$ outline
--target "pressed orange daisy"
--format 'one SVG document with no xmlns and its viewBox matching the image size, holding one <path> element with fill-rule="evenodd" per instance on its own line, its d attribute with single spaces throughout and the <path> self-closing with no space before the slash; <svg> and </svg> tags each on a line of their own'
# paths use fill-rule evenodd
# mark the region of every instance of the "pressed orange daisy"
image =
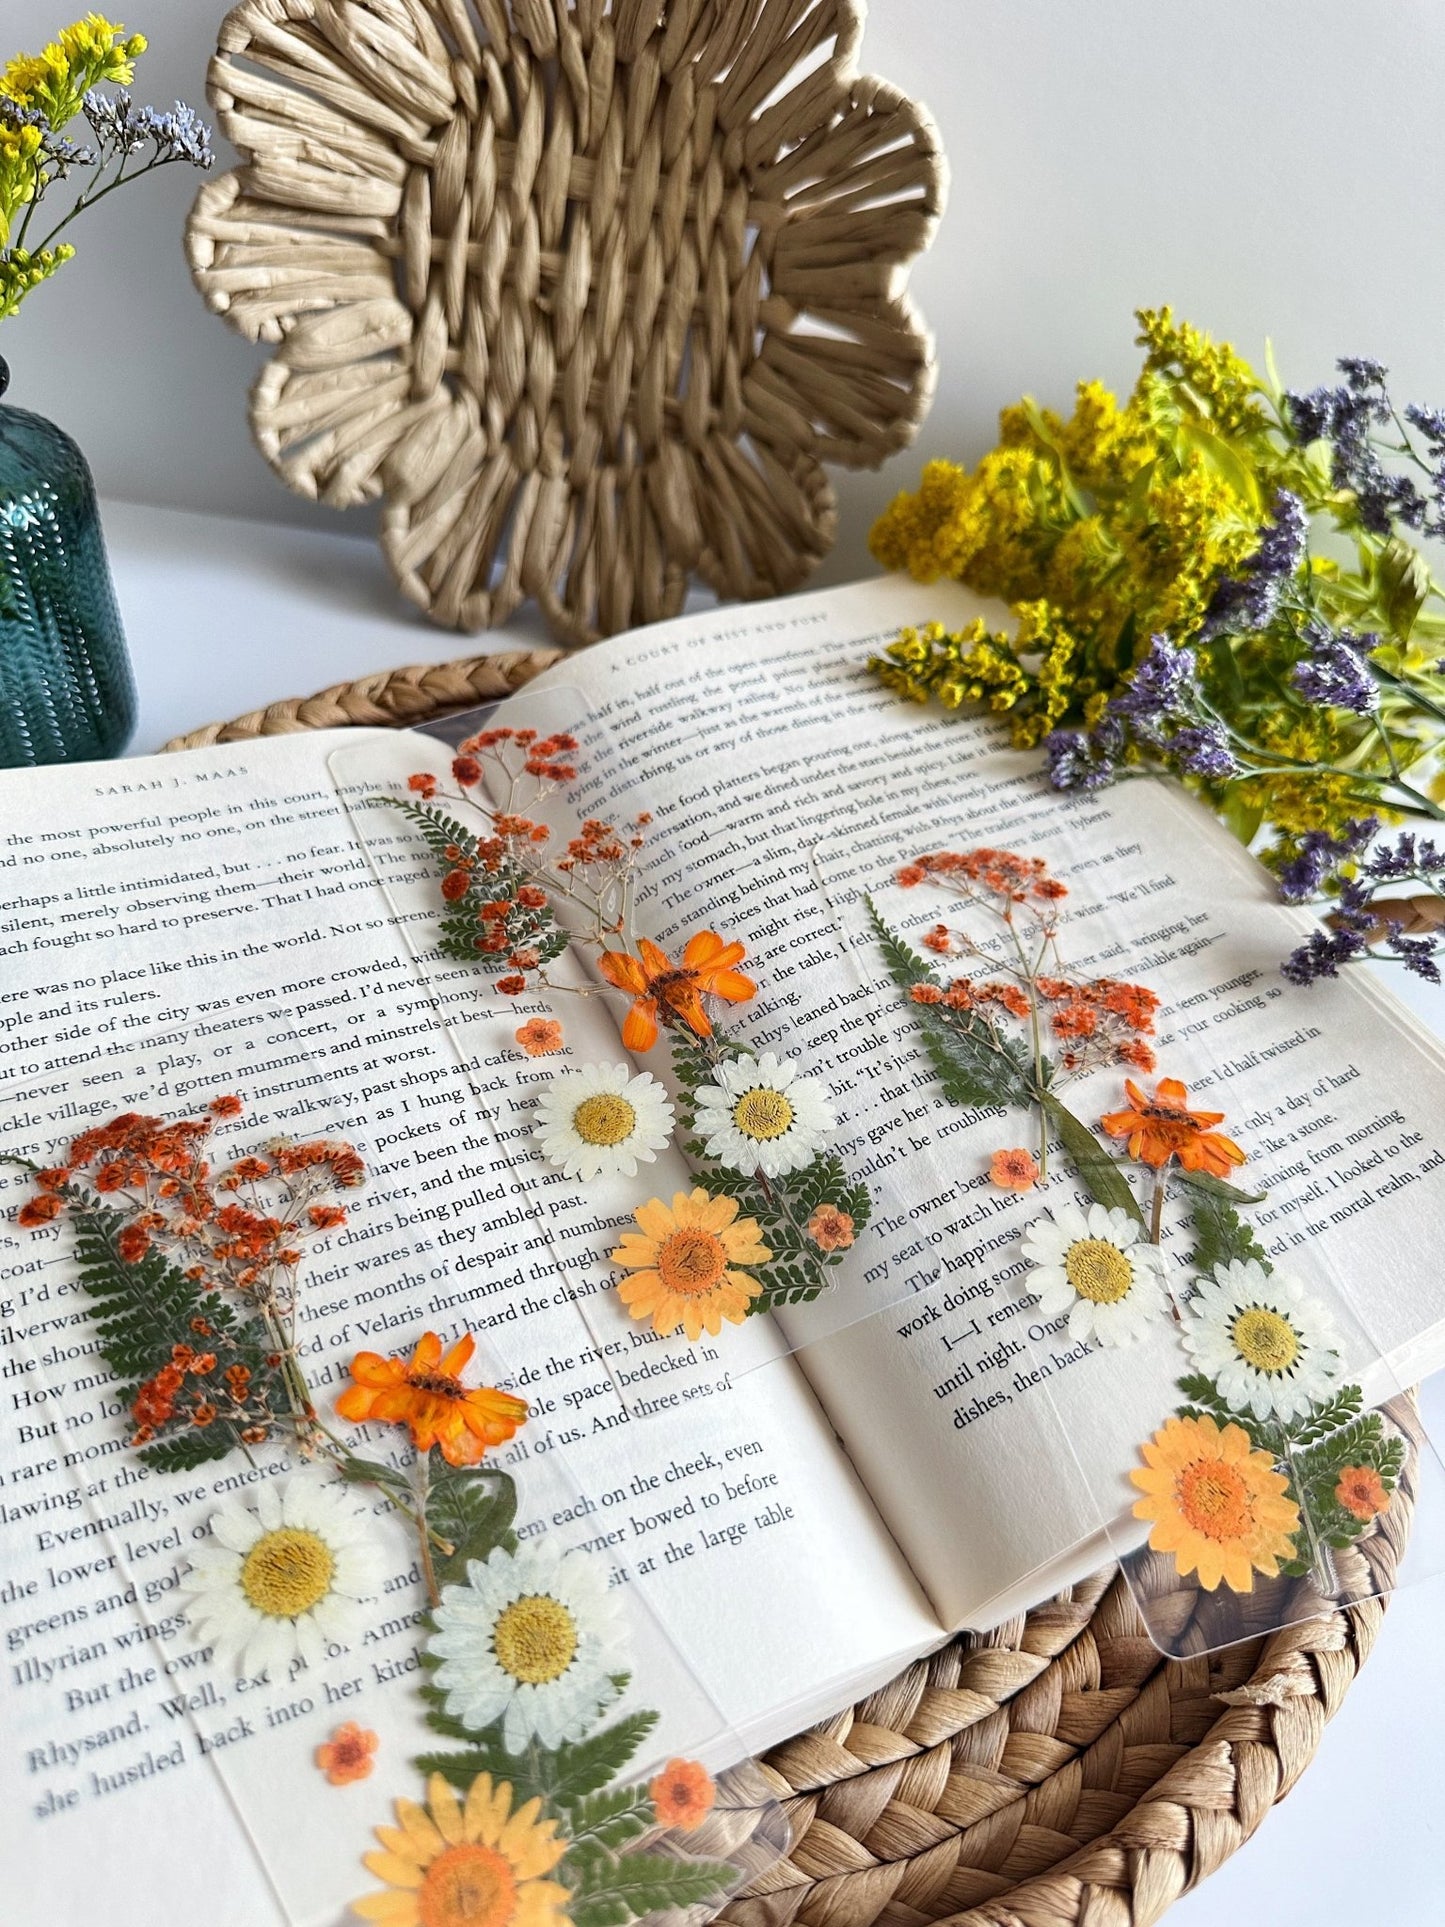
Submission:
<svg viewBox="0 0 1445 1927">
<path fill-rule="evenodd" d="M 439 1773 L 429 1777 L 427 1806 L 399 1798 L 395 1804 L 398 1826 L 375 1828 L 381 1848 L 364 1855 L 364 1865 L 387 1885 L 352 1902 L 354 1912 L 385 1927 L 568 1927 L 568 1888 L 548 1878 L 566 1853 L 568 1840 L 556 1837 L 556 1821 L 540 1819 L 541 1799 L 533 1798 L 512 1812 L 512 1787 L 483 1772 L 473 1782 L 463 1802 Z"/>
<path fill-rule="evenodd" d="M 1153 1098 L 1147 1097 L 1131 1079 L 1124 1082 L 1130 1109 L 1103 1116 L 1101 1126 L 1109 1136 L 1128 1139 L 1128 1155 L 1158 1170 L 1175 1158 L 1186 1171 L 1203 1171 L 1219 1179 L 1227 1178 L 1233 1168 L 1246 1162 L 1246 1154 L 1230 1139 L 1212 1130 L 1223 1121 L 1224 1113 L 1189 1110 L 1186 1085 L 1172 1078 L 1158 1082 Z"/>
<path fill-rule="evenodd" d="M 674 1757 L 649 1783 L 648 1788 L 658 1823 L 662 1826 L 684 1832 L 694 1832 L 715 1804 L 716 1790 L 711 1776 L 698 1762 Z"/>
<path fill-rule="evenodd" d="M 1129 1473 L 1132 1482 L 1144 1495 L 1133 1507 L 1135 1517 L 1152 1521 L 1149 1548 L 1173 1555 L 1182 1576 L 1197 1569 L 1200 1585 L 1211 1592 L 1222 1582 L 1236 1592 L 1252 1592 L 1255 1572 L 1274 1578 L 1283 1563 L 1296 1557 L 1295 1536 L 1300 1526 L 1299 1507 L 1287 1496 L 1288 1479 L 1277 1471 L 1270 1453 L 1254 1447 L 1242 1427 L 1228 1422 L 1222 1429 L 1212 1417 L 1172 1418 L 1140 1449 L 1146 1465 Z"/>
<path fill-rule="evenodd" d="M 621 1035 L 624 1048 L 633 1051 L 649 1050 L 658 1039 L 659 1022 L 682 1021 L 699 1037 L 711 1036 L 712 1026 L 701 1000 L 706 993 L 733 1004 L 747 1001 L 756 994 L 757 984 L 735 968 L 746 954 L 742 943 L 726 941 L 714 931 L 706 930 L 691 936 L 676 966 L 651 939 L 641 938 L 638 958 L 624 952 L 603 951 L 598 964 L 609 983 L 634 995 Z"/>
<path fill-rule="evenodd" d="M 669 1335 L 680 1327 L 694 1343 L 704 1332 L 717 1337 L 724 1321 L 741 1324 L 762 1288 L 758 1280 L 736 1265 L 766 1262 L 773 1253 L 761 1241 L 759 1224 L 752 1218 L 738 1219 L 739 1202 L 729 1197 L 710 1197 L 702 1188 L 674 1194 L 671 1208 L 656 1198 L 638 1207 L 634 1215 L 641 1232 L 628 1232 L 611 1255 L 612 1262 L 631 1274 L 619 1285 L 619 1294 L 634 1320 L 651 1319 L 655 1331 Z"/>
<path fill-rule="evenodd" d="M 316 1764 L 331 1785 L 339 1786 L 356 1782 L 369 1776 L 374 1768 L 373 1756 L 379 1744 L 378 1735 L 373 1731 L 361 1728 L 356 1722 L 348 1722 L 336 1728 L 329 1740 L 317 1747 L 314 1754 Z"/>
<path fill-rule="evenodd" d="M 533 1017 L 515 1031 L 515 1041 L 528 1056 L 538 1056 L 552 1054 L 561 1050 L 563 1043 L 563 1028 L 558 1020 Z"/>
<path fill-rule="evenodd" d="M 1041 1174 L 1039 1164 L 1027 1149 L 1001 1149 L 993 1154 L 989 1169 L 989 1179 L 996 1187 L 1021 1193 L 1029 1191 L 1038 1181 Z"/>
<path fill-rule="evenodd" d="M 817 1207 L 809 1217 L 806 1227 L 808 1235 L 821 1251 L 830 1252 L 851 1247 L 855 1241 L 855 1224 L 852 1216 L 834 1205 L 825 1203 Z"/>
<path fill-rule="evenodd" d="M 444 1458 L 455 1467 L 479 1462 L 486 1449 L 506 1443 L 528 1416 L 527 1402 L 495 1387 L 464 1387 L 459 1376 L 475 1351 L 475 1339 L 465 1334 L 443 1357 L 441 1337 L 429 1331 L 420 1339 L 410 1360 L 363 1351 L 353 1359 L 350 1370 L 355 1382 L 336 1401 L 340 1415 L 356 1422 L 372 1420 L 406 1424 L 420 1453 L 437 1444 Z"/>
<path fill-rule="evenodd" d="M 1372 1467 L 1346 1464 L 1341 1471 L 1333 1493 L 1339 1504 L 1359 1520 L 1366 1522 L 1389 1508 L 1390 1496 L 1377 1470 Z"/>
</svg>

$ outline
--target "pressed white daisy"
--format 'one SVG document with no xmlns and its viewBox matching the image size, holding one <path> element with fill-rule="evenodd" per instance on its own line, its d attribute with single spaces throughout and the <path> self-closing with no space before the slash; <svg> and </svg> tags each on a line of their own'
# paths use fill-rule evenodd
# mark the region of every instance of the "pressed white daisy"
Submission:
<svg viewBox="0 0 1445 1927">
<path fill-rule="evenodd" d="M 1137 1339 L 1163 1307 L 1161 1288 L 1169 1264 L 1163 1253 L 1144 1239 L 1141 1225 L 1123 1209 L 1092 1204 L 1085 1210 L 1065 1204 L 1035 1219 L 1023 1237 L 1021 1249 L 1031 1268 L 1023 1281 L 1026 1289 L 1039 1294 L 1041 1314 L 1048 1319 L 1067 1312 L 1070 1339 L 1090 1339 L 1102 1346 L 1125 1345 Z"/>
<path fill-rule="evenodd" d="M 1297 1280 L 1268 1272 L 1256 1259 L 1226 1263 L 1202 1283 L 1187 1308 L 1188 1318 L 1181 1338 L 1200 1372 L 1214 1380 L 1222 1397 L 1236 1410 L 1287 1420 L 1304 1413 L 1311 1403 L 1326 1396 L 1343 1370 L 1335 1331 L 1328 1309 L 1309 1297 Z"/>
<path fill-rule="evenodd" d="M 305 1472 L 259 1487 L 252 1506 L 230 1499 L 210 1518 L 213 1541 L 192 1550 L 190 1572 L 184 1581 L 191 1629 L 197 1639 L 213 1647 L 218 1661 L 248 1671 L 287 1663 L 298 1654 L 312 1663 L 323 1657 L 328 1642 L 353 1640 L 364 1630 L 365 1616 L 359 1601 L 380 1589 L 387 1564 L 373 1537 L 374 1524 L 340 1485 L 328 1483 L 315 1473 Z"/>
<path fill-rule="evenodd" d="M 759 1058 L 744 1057 L 717 1065 L 713 1083 L 701 1087 L 696 1094 L 696 1123 L 708 1155 L 733 1170 L 749 1173 L 760 1170 L 768 1177 L 782 1176 L 809 1165 L 837 1123 L 825 1088 L 816 1080 L 800 1075 L 794 1062 L 765 1051 Z"/>
<path fill-rule="evenodd" d="M 503 1720 L 503 1741 L 509 1752 L 520 1753 L 534 1735 L 548 1749 L 581 1736 L 618 1692 L 611 1676 L 623 1669 L 617 1611 L 600 1565 L 580 1550 L 562 1552 L 542 1542 L 522 1545 L 514 1554 L 495 1547 L 486 1562 L 468 1562 L 468 1584 L 446 1586 L 433 1616 L 436 1629 L 427 1640 L 428 1652 L 442 1661 L 432 1678 L 446 1694 L 447 1712 L 476 1731 Z"/>
<path fill-rule="evenodd" d="M 540 1094 L 535 1135 L 543 1157 L 573 1179 L 587 1181 L 600 1176 L 634 1176 L 639 1163 L 651 1162 L 670 1139 L 674 1111 L 661 1085 L 648 1073 L 635 1073 L 629 1064 L 604 1063 L 586 1066 L 558 1077 Z"/>
</svg>

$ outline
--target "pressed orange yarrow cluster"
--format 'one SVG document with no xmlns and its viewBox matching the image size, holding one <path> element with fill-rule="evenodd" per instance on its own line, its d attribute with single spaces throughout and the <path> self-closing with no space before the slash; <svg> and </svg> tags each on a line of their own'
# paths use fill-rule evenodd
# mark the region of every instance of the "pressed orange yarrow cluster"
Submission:
<svg viewBox="0 0 1445 1927">
<path fill-rule="evenodd" d="M 215 1165 L 209 1147 L 216 1124 L 240 1117 L 243 1106 L 233 1094 L 213 1099 L 202 1116 L 171 1121 L 129 1111 L 77 1135 L 63 1163 L 33 1172 L 36 1193 L 16 1213 L 20 1225 L 37 1229 L 71 1211 L 102 1227 L 122 1271 L 162 1260 L 197 1288 L 196 1311 L 157 1362 L 152 1348 L 145 1368 L 130 1371 L 135 1446 L 148 1446 L 170 1427 L 205 1430 L 219 1423 L 245 1445 L 267 1439 L 278 1417 L 276 1393 L 295 1305 L 296 1275 L 309 1242 L 344 1225 L 348 1213 L 335 1198 L 363 1183 L 366 1169 L 354 1146 L 339 1140 L 272 1140 L 263 1150 Z M 249 1317 L 239 1328 L 225 1307 L 233 1298 Z M 293 1412 L 309 1413 L 298 1374 Z"/>
<path fill-rule="evenodd" d="M 958 928 L 937 921 L 920 938 L 924 948 L 940 958 L 974 961 L 989 974 L 961 974 L 946 985 L 923 980 L 909 991 L 914 1002 L 977 1018 L 990 1027 L 997 1011 L 1038 1026 L 1059 1045 L 1058 1068 L 1071 1075 L 1120 1064 L 1147 1071 L 1154 1069 L 1154 1053 L 1145 1039 L 1152 1035 L 1160 999 L 1146 987 L 1111 978 L 1078 979 L 1058 969 L 1057 942 L 1066 884 L 1051 874 L 1044 859 L 991 847 L 962 852 L 935 852 L 917 857 L 897 870 L 896 881 L 906 889 L 932 882 L 957 899 L 968 917 Z"/>
</svg>

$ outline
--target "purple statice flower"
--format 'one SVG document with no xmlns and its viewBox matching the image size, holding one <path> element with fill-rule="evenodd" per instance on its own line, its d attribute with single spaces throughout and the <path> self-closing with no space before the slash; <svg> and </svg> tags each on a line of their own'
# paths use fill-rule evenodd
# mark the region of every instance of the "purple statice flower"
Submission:
<svg viewBox="0 0 1445 1927">
<path fill-rule="evenodd" d="M 1297 692 L 1313 706 L 1346 709 L 1363 716 L 1374 713 L 1379 707 L 1379 686 L 1368 670 L 1366 658 L 1381 645 L 1378 634 L 1356 635 L 1348 631 L 1333 632 L 1322 623 L 1311 621 L 1306 634 L 1311 644 L 1311 656 L 1295 665 L 1290 679 Z"/>
<path fill-rule="evenodd" d="M 1365 357 L 1342 357 L 1337 362 L 1337 369 L 1345 378 L 1347 388 L 1352 394 L 1368 395 L 1371 390 L 1383 390 L 1387 379 L 1388 370 L 1377 360 Z"/>
<path fill-rule="evenodd" d="M 1432 839 L 1419 839 L 1413 831 L 1401 832 L 1393 845 L 1384 845 L 1372 853 L 1363 870 L 1364 875 L 1375 881 L 1394 881 L 1409 878 L 1432 881 L 1445 875 L 1445 852 L 1438 848 Z"/>
<path fill-rule="evenodd" d="M 1287 902 L 1302 902 L 1321 896 L 1326 883 L 1338 870 L 1341 864 L 1357 857 L 1377 832 L 1380 819 L 1370 816 L 1347 824 L 1343 836 L 1337 838 L 1322 830 L 1307 831 L 1300 837 L 1296 855 L 1280 872 L 1278 880 L 1280 896 Z"/>
<path fill-rule="evenodd" d="M 152 165 L 180 161 L 207 170 L 214 161 L 211 130 L 186 103 L 177 101 L 167 113 L 153 107 L 137 105 L 124 89 L 108 95 L 93 90 L 84 97 L 84 114 L 97 138 L 116 154 L 129 156 L 152 144 L 155 150 Z"/>
<path fill-rule="evenodd" d="M 1324 978 L 1337 978 L 1340 966 L 1368 954 L 1365 936 L 1353 930 L 1340 930 L 1330 933 L 1315 931 L 1293 951 L 1280 967 L 1282 975 L 1293 985 L 1304 987 Z"/>
<path fill-rule="evenodd" d="M 1305 553 L 1308 531 L 1307 514 L 1301 499 L 1289 490 L 1278 488 L 1272 506 L 1272 519 L 1260 528 L 1257 548 L 1238 579 L 1222 582 L 1214 593 L 1202 630 L 1206 638 L 1227 631 L 1259 632 L 1268 628 L 1276 615 L 1283 587 L 1295 574 Z"/>
<path fill-rule="evenodd" d="M 1093 730 L 1056 729 L 1044 740 L 1050 782 L 1056 790 L 1091 793 L 1109 785 L 1118 775 L 1117 758 L 1125 746 L 1124 732 L 1119 724 L 1106 715 Z"/>
<path fill-rule="evenodd" d="M 1408 937 L 1395 933 L 1387 941 L 1387 948 L 1402 961 L 1406 970 L 1428 982 L 1438 984 L 1443 980 L 1438 960 L 1442 947 L 1437 937 Z"/>
<path fill-rule="evenodd" d="M 1239 773 L 1240 766 L 1223 729 L 1215 723 L 1187 724 L 1176 730 L 1170 742 L 1170 749 L 1183 772 L 1212 780 L 1224 780 Z"/>
<path fill-rule="evenodd" d="M 1186 647 L 1175 648 L 1165 636 L 1156 634 L 1150 638 L 1149 650 L 1135 668 L 1127 686 L 1108 703 L 1108 714 L 1127 723 L 1142 742 L 1158 748 L 1166 747 L 1166 725 L 1193 719 L 1197 704 L 1196 659 L 1193 651 Z"/>
<path fill-rule="evenodd" d="M 1406 420 L 1420 433 L 1432 455 L 1437 456 L 1445 455 L 1445 410 L 1410 404 L 1404 410 Z"/>
</svg>

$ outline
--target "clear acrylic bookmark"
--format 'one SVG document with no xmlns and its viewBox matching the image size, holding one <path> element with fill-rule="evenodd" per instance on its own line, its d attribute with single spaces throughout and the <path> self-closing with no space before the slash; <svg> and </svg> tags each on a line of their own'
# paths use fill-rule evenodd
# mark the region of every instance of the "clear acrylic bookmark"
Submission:
<svg viewBox="0 0 1445 1927">
<path fill-rule="evenodd" d="M 876 1183 L 893 1266 L 911 1268 L 914 1298 L 877 1321 L 879 1342 L 909 1347 L 918 1381 L 967 1443 L 959 1459 L 994 1467 L 995 1500 L 1044 1571 L 1064 1545 L 1090 1545 L 1120 1561 L 1151 1639 L 1171 1655 L 1206 1651 L 1391 1589 L 1422 1469 L 1440 1470 L 1415 1416 L 1399 1363 L 1431 1321 L 1433 1246 L 1419 1226 L 1438 1164 L 1428 1121 L 1439 1091 L 1400 1092 L 1389 1071 L 1392 1018 L 1383 1004 L 1352 1006 L 1347 1036 L 1304 1022 L 1277 982 L 1278 920 L 1239 883 L 1162 868 L 1149 836 L 1110 845 L 1080 813 L 998 788 L 993 817 L 925 822 L 866 856 L 841 841 L 813 853 L 893 1080 L 916 1097 L 920 1115 L 888 1130 Z M 1015 1480 L 1037 1481 L 1044 1466 L 1052 1488 L 1046 1505 L 1012 1500 Z M 1440 1563 L 1437 1545 L 1412 1559 L 1412 1577 Z"/>
<path fill-rule="evenodd" d="M 7 1300 L 7 1373 L 26 1401 L 25 1502 L 6 1505 L 11 1591 L 28 1609 L 6 1620 L 14 1694 L 8 1727 L 55 1827 L 164 1806 L 166 1839 L 269 1889 L 252 1916 L 329 1927 L 351 1906 L 365 1918 L 424 1895 L 439 1919 L 493 1896 L 495 1927 L 522 1915 L 602 1927 L 657 1918 L 703 1923 L 787 1849 L 787 1823 L 676 1633 L 683 1581 L 619 1547 L 605 1499 L 643 1465 L 571 1304 L 523 1317 L 523 1282 L 499 1284 L 514 1235 L 492 1223 L 466 1249 L 441 1237 L 460 1221 L 424 1189 L 429 1139 L 406 1128 L 402 1089 L 448 1096 L 438 1112 L 465 1127 L 464 1083 L 444 1050 L 408 1060 L 416 1081 L 385 1090 L 337 1045 L 395 1023 L 413 980 L 378 951 L 327 979 L 327 1044 L 298 1008 L 279 1009 L 244 960 L 207 1026 L 235 1031 L 205 1064 L 138 1020 L 107 1059 L 107 1099 L 69 1140 L 32 1133 L 2 1149 L 30 1166 L 0 1168 L 0 1252 L 29 1283 Z M 619 1415 L 586 1444 L 561 1437 L 585 1390 L 587 1411 Z M 384 1003 L 346 994 L 376 975 L 392 984 Z M 677 1440 L 639 1428 L 668 1462 Z M 38 1529 L 47 1547 L 38 1577 L 30 1541 Z M 416 1446 L 434 1438 L 424 1479 Z"/>
<path fill-rule="evenodd" d="M 633 1417 L 658 1417 L 906 1296 L 910 1279 L 880 1262 L 867 1172 L 871 1145 L 853 1126 L 863 1022 L 849 963 L 830 956 L 831 978 L 776 919 L 741 941 L 742 891 L 703 892 L 689 858 L 706 817 L 676 771 L 634 774 L 639 752 L 625 719 L 587 710 L 577 690 L 556 687 L 512 699 L 498 721 L 448 746 L 370 736 L 333 753 L 331 771 L 386 901 L 471 1081 L 478 1119 L 552 1261 L 553 1288 L 572 1295 Z M 816 921 L 829 913 L 801 865 L 788 897 Z"/>
</svg>

